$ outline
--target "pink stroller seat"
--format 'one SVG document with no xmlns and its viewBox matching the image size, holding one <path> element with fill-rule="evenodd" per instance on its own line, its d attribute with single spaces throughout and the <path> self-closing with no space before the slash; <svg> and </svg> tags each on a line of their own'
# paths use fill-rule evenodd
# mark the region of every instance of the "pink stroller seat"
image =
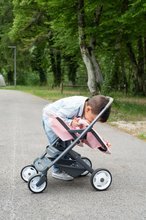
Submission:
<svg viewBox="0 0 146 220">
<path fill-rule="evenodd" d="M 61 118 L 57 117 L 52 117 L 52 119 L 51 123 L 52 129 L 59 138 L 63 141 L 73 140 L 77 138 L 82 133 L 84 129 L 73 128 L 65 123 Z M 82 143 L 83 143 L 94 149 L 98 149 L 103 152 L 106 153 L 110 154 L 109 146 L 108 146 L 106 141 L 104 141 L 100 135 L 92 128 L 89 132 L 88 131 L 84 138 L 80 140 L 81 142 Z M 85 128 L 87 127 L 87 123 L 84 124 L 86 124 Z"/>
</svg>

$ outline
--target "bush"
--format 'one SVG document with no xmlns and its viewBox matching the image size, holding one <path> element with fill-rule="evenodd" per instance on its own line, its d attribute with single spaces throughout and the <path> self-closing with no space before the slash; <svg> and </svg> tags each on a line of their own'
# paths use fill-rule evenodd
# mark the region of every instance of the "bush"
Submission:
<svg viewBox="0 0 146 220">
<path fill-rule="evenodd" d="M 17 84 L 20 85 L 39 85 L 39 75 L 37 73 L 33 72 L 24 72 L 26 73 L 22 72 L 24 73 L 19 73 L 19 75 L 17 77 Z"/>
</svg>

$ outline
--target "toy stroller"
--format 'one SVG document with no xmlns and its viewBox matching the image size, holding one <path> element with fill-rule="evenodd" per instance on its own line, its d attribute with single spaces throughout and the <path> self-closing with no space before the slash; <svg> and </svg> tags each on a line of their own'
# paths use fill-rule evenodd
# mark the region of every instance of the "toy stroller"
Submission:
<svg viewBox="0 0 146 220">
<path fill-rule="evenodd" d="M 93 126 L 98 120 L 101 116 L 112 103 L 114 98 L 108 97 L 109 101 L 105 107 L 88 126 L 83 129 L 71 129 L 62 119 L 58 117 L 54 118 L 53 124 L 52 128 L 58 137 L 52 145 L 47 146 L 45 151 L 39 158 L 35 159 L 32 165 L 28 165 L 24 167 L 21 171 L 21 178 L 26 182 L 28 182 L 28 187 L 31 192 L 36 193 L 41 193 L 46 189 L 47 185 L 47 173 L 50 168 L 55 164 L 59 167 L 60 170 L 65 172 L 69 175 L 75 178 L 82 176 L 86 176 L 89 172 L 91 175 L 90 180 L 91 184 L 95 190 L 102 191 L 106 190 L 111 185 L 112 181 L 112 175 L 107 169 L 101 168 L 93 170 L 91 161 L 86 157 L 81 157 L 81 155 L 72 149 L 81 142 L 84 142 L 92 148 L 97 148 L 101 151 L 106 153 L 110 153 L 107 144 L 93 128 Z"/>
</svg>

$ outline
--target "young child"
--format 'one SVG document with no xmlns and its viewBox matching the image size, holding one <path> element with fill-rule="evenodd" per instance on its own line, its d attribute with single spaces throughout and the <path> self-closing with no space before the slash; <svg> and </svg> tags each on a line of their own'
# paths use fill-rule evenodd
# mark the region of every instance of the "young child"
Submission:
<svg viewBox="0 0 146 220">
<path fill-rule="evenodd" d="M 82 126 L 78 123 L 78 119 L 79 117 L 84 119 L 89 123 L 91 123 L 95 118 L 107 104 L 109 101 L 107 97 L 100 95 L 98 95 L 90 98 L 82 96 L 75 96 L 64 98 L 52 103 L 47 105 L 43 110 L 43 126 L 49 142 L 49 144 L 51 144 L 56 140 L 57 136 L 53 131 L 51 127 L 51 120 L 52 116 L 57 116 L 59 117 L 69 125 L 74 127 L 78 127 Z M 65 173 L 60 171 L 56 166 L 53 166 L 52 177 L 59 179 L 66 180 L 71 180 L 74 178 Z M 106 122 L 109 116 L 110 112 L 110 106 L 102 115 L 99 120 L 101 122 Z"/>
</svg>

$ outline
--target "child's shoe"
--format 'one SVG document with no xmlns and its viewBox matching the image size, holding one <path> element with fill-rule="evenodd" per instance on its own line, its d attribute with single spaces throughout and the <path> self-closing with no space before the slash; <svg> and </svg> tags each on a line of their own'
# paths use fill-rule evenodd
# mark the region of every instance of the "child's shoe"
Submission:
<svg viewBox="0 0 146 220">
<path fill-rule="evenodd" d="M 59 171 L 55 172 L 52 172 L 52 177 L 62 180 L 66 180 L 67 181 L 75 179 L 74 178 L 66 173 L 64 172 Z"/>
</svg>

